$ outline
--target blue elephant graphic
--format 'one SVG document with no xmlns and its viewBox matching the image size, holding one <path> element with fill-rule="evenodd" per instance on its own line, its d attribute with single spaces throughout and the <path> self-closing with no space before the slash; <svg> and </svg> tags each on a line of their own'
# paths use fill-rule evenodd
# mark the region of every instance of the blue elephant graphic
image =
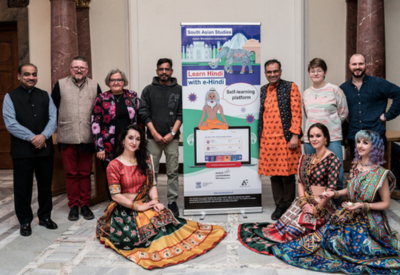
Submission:
<svg viewBox="0 0 400 275">
<path fill-rule="evenodd" d="M 242 64 L 242 68 L 240 74 L 244 74 L 246 66 L 248 67 L 249 71 L 249 73 L 253 73 L 251 62 L 251 58 L 252 54 L 246 50 L 242 49 L 232 49 L 226 46 L 225 46 L 218 49 L 217 57 L 214 61 L 209 63 L 209 64 L 212 69 L 216 69 L 224 56 L 226 59 L 224 68 L 227 73 L 231 74 L 233 73 L 232 66 L 233 62 Z"/>
</svg>

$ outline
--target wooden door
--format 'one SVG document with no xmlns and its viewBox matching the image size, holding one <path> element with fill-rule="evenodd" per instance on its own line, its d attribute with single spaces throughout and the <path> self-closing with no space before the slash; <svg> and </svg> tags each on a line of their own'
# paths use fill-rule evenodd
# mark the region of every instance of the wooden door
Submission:
<svg viewBox="0 0 400 275">
<path fill-rule="evenodd" d="M 19 83 L 17 78 L 18 62 L 18 49 L 17 26 L 17 22 L 0 22 L 0 142 L 0 169 L 12 169 L 12 161 L 10 153 L 10 135 L 6 129 L 2 114 L 3 102 L 5 94 L 19 86 Z"/>
</svg>

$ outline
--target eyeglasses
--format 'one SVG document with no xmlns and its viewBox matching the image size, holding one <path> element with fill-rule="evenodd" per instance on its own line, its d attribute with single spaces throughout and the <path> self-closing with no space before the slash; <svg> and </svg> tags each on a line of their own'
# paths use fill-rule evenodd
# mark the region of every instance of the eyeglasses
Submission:
<svg viewBox="0 0 400 275">
<path fill-rule="evenodd" d="M 110 79 L 109 82 L 112 83 L 124 83 L 124 79 Z"/>
<path fill-rule="evenodd" d="M 311 73 L 309 74 L 321 74 L 325 72 L 321 70 L 314 70 L 316 71 L 313 70 L 309 72 Z"/>
<path fill-rule="evenodd" d="M 75 71 L 85 71 L 88 69 L 85 67 L 72 67 L 71 65 L 71 68 Z"/>
</svg>

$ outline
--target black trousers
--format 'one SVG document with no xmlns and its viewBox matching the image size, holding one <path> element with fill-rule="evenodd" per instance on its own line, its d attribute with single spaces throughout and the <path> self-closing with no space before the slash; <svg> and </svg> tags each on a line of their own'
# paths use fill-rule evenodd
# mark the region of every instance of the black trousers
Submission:
<svg viewBox="0 0 400 275">
<path fill-rule="evenodd" d="M 20 224 L 29 223 L 33 220 L 33 214 L 31 206 L 33 183 L 33 174 L 35 174 L 37 182 L 39 208 L 37 213 L 39 220 L 51 217 L 52 205 L 52 195 L 51 190 L 53 171 L 53 155 L 49 156 L 28 158 L 13 159 L 14 193 L 14 197 L 15 211 Z"/>
<path fill-rule="evenodd" d="M 109 189 L 107 177 L 107 175 L 106 171 L 108 166 L 110 162 L 103 160 L 100 161 L 102 168 L 102 169 L 106 175 L 106 186 L 107 194 L 110 202 L 111 201 L 112 201 L 111 195 Z"/>
<path fill-rule="evenodd" d="M 275 205 L 283 208 L 287 208 L 291 205 L 295 198 L 296 194 L 296 186 L 295 175 L 291 175 L 289 176 L 271 176 L 271 184 L 274 202 L 275 202 Z"/>
<path fill-rule="evenodd" d="M 351 159 L 354 160 L 355 156 L 356 142 L 356 141 L 352 139 L 348 139 L 348 143 L 350 150 L 351 155 Z M 384 134 L 380 136 L 383 140 L 385 151 L 385 156 L 386 154 L 387 143 L 387 139 L 385 135 L 385 134 Z"/>
</svg>

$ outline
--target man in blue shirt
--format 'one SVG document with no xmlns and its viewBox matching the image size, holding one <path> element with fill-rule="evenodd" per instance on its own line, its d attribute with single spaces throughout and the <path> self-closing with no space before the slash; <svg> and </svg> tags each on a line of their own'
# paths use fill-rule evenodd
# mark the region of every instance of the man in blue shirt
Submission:
<svg viewBox="0 0 400 275">
<path fill-rule="evenodd" d="M 400 113 L 400 87 L 399 87 L 380 77 L 370 76 L 366 74 L 366 60 L 363 55 L 357 53 L 350 58 L 349 65 L 352 74 L 352 78 L 340 86 L 346 96 L 349 109 L 349 126 L 348 141 L 352 158 L 354 160 L 355 146 L 355 134 L 360 130 L 372 130 L 378 132 L 384 141 L 386 149 L 387 140 L 385 134 L 386 130 L 385 126 L 385 122 L 396 118 Z M 386 113 L 388 99 L 393 99 L 392 105 Z"/>
<path fill-rule="evenodd" d="M 18 69 L 18 79 L 21 85 L 5 95 L 3 105 L 3 116 L 6 128 L 11 133 L 11 154 L 13 162 L 14 200 L 15 211 L 20 224 L 20 234 L 23 236 L 28 236 L 32 234 L 31 225 L 33 215 L 31 204 L 33 184 L 33 173 L 36 177 L 38 193 L 38 201 L 39 207 L 38 211 L 39 225 L 44 226 L 49 229 L 56 229 L 58 225 L 51 220 L 52 202 L 51 188 L 53 171 L 53 156 L 54 152 L 52 140 L 52 135 L 57 128 L 56 123 L 57 111 L 50 96 L 47 92 L 35 87 L 37 80 L 37 67 L 32 64 L 23 64 Z"/>
</svg>

